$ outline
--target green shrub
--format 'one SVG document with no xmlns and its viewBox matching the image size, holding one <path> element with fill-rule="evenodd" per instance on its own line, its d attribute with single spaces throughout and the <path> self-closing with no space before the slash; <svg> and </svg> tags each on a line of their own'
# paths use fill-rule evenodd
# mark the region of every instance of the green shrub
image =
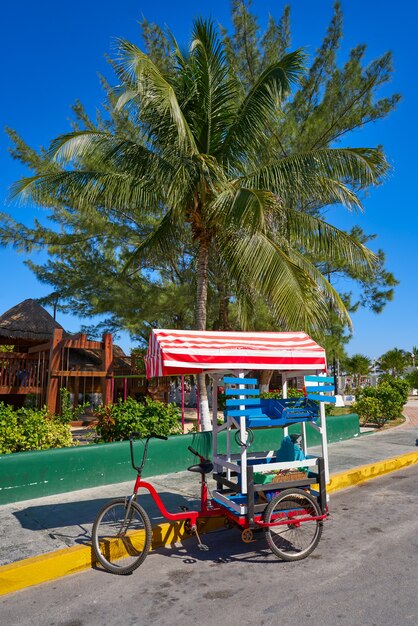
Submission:
<svg viewBox="0 0 418 626">
<path fill-rule="evenodd" d="M 404 379 L 397 377 L 393 377 L 386 374 L 379 378 L 379 385 L 386 383 L 399 393 L 402 399 L 403 404 L 407 403 L 410 386 L 408 381 Z"/>
<path fill-rule="evenodd" d="M 118 403 L 100 408 L 95 414 L 98 422 L 95 428 L 99 441 L 108 442 L 126 440 L 132 432 L 140 431 L 143 436 L 153 433 L 167 436 L 173 434 L 179 434 L 181 430 L 179 409 L 173 404 L 167 405 L 161 402 L 147 399 L 145 404 L 141 404 L 132 398 L 128 398 L 125 402 L 119 399 Z"/>
<path fill-rule="evenodd" d="M 382 407 L 381 403 L 379 399 L 375 397 L 364 396 L 357 401 L 353 405 L 353 410 L 358 414 L 360 421 L 360 425 L 364 426 L 368 423 L 377 423 L 380 418 L 382 414 Z"/>
<path fill-rule="evenodd" d="M 70 429 L 67 425 L 62 424 L 59 420 L 48 415 L 46 408 L 39 410 L 28 408 L 20 408 L 16 410 L 10 406 L 0 402 L 0 454 L 5 454 L 15 452 L 33 450 L 41 450 L 53 448 L 71 446 L 72 444 L 72 437 Z"/>
<path fill-rule="evenodd" d="M 80 417 L 90 405 L 89 403 L 85 403 L 77 406 L 78 407 L 73 407 L 70 397 L 70 393 L 68 389 L 64 388 L 60 388 L 60 395 L 61 413 L 57 418 L 61 423 L 65 424 L 69 424 L 70 422 L 79 420 Z"/>
<path fill-rule="evenodd" d="M 171 434 L 177 434 L 181 432 L 180 417 L 180 412 L 175 404 L 167 404 L 157 401 L 147 399 L 145 405 L 143 405 L 142 424 L 140 431 L 144 434 L 149 434 L 153 433 L 167 436 Z"/>
<path fill-rule="evenodd" d="M 0 454 L 7 454 L 16 451 L 23 441 L 23 435 L 18 425 L 17 415 L 12 406 L 7 405 L 2 402 L 0 404 Z"/>
<path fill-rule="evenodd" d="M 218 392 L 218 411 L 224 411 L 226 407 L 226 402 L 227 396 L 226 398 L 226 393 L 222 392 Z"/>
<path fill-rule="evenodd" d="M 375 407 L 379 407 L 379 414 L 371 417 L 368 421 L 377 425 L 379 428 L 389 421 L 398 418 L 402 413 L 402 409 L 405 402 L 405 382 L 401 379 L 392 378 L 390 382 L 386 377 L 375 387 L 368 386 L 358 391 L 356 397 L 356 401 L 353 405 L 353 409 L 357 412 L 362 420 L 366 420 L 366 412 L 362 418 L 361 411 L 365 409 L 366 405 L 372 407 L 373 403 L 369 403 L 362 402 L 367 399 L 376 399 L 380 404 L 374 403 Z"/>
<path fill-rule="evenodd" d="M 262 398 L 281 399 L 283 398 L 283 394 L 282 390 L 273 390 L 273 391 L 261 393 L 260 396 Z M 296 388 L 289 387 L 287 391 L 287 398 L 294 398 L 303 397 L 304 393 Z"/>
<path fill-rule="evenodd" d="M 418 369 L 415 369 L 406 376 L 406 381 L 407 381 L 410 388 L 411 389 L 418 389 Z"/>
</svg>

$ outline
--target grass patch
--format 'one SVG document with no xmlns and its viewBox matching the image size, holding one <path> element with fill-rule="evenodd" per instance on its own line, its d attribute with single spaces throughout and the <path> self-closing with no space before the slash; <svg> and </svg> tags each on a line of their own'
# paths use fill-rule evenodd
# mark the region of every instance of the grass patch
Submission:
<svg viewBox="0 0 418 626">
<path fill-rule="evenodd" d="M 388 422 L 381 427 L 380 428 L 374 423 L 367 423 L 362 425 L 362 427 L 366 427 L 375 429 L 377 431 L 389 430 L 390 429 L 403 424 L 405 423 L 406 419 L 403 415 L 399 417 L 394 419 Z"/>
<path fill-rule="evenodd" d="M 334 407 L 331 412 L 330 415 L 337 416 L 341 415 L 345 415 L 353 413 L 353 411 L 351 407 Z"/>
</svg>

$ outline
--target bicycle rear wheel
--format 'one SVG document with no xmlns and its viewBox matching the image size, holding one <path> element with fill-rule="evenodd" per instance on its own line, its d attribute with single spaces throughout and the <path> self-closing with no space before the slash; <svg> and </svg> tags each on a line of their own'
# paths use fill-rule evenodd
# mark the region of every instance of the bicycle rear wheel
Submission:
<svg viewBox="0 0 418 626">
<path fill-rule="evenodd" d="M 308 493 L 299 488 L 285 490 L 272 499 L 264 513 L 264 521 L 268 523 L 289 520 L 289 523 L 265 528 L 265 534 L 268 545 L 274 554 L 285 561 L 297 561 L 306 558 L 317 546 L 321 538 L 323 525 L 322 520 L 309 519 L 311 517 L 316 517 L 322 515 L 315 499 Z M 308 519 L 308 521 L 299 521 L 297 520 Z"/>
<path fill-rule="evenodd" d="M 108 571 L 117 574 L 128 574 L 135 570 L 144 560 L 149 552 L 152 536 L 152 528 L 148 515 L 140 505 L 132 501 L 128 512 L 129 500 L 121 498 L 110 502 L 101 509 L 94 523 L 92 531 L 92 543 L 94 553 L 99 563 Z"/>
</svg>

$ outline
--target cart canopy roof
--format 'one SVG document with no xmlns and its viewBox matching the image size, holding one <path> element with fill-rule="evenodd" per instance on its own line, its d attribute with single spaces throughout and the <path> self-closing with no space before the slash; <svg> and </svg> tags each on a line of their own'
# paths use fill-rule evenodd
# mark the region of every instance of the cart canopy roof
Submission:
<svg viewBox="0 0 418 626">
<path fill-rule="evenodd" d="M 148 350 L 145 358 L 147 378 L 173 375 L 199 373 L 209 370 L 270 370 L 326 371 L 326 352 L 304 332 L 233 332 L 153 329 L 150 336 Z"/>
</svg>

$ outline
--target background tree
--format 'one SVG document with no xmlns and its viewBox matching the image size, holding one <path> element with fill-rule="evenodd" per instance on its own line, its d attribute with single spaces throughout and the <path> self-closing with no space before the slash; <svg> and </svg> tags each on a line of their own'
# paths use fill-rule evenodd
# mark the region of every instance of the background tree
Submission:
<svg viewBox="0 0 418 626">
<path fill-rule="evenodd" d="M 362 376 L 366 376 L 370 373 L 371 362 L 369 358 L 365 355 L 359 353 L 353 355 L 346 359 L 345 365 L 345 369 L 347 374 L 353 375 L 354 387 L 359 389 Z"/>
<path fill-rule="evenodd" d="M 410 358 L 407 352 L 401 349 L 395 348 L 388 351 L 381 356 L 378 360 L 378 366 L 381 371 L 393 377 L 402 376 L 407 368 Z"/>
<path fill-rule="evenodd" d="M 387 53 L 364 66 L 365 46 L 357 47 L 350 52 L 350 60 L 341 68 L 336 60 L 342 34 L 343 18 L 340 3 L 336 2 L 332 20 L 325 37 L 311 63 L 309 71 L 296 94 L 286 102 L 286 116 L 278 119 L 276 124 L 285 126 L 289 130 L 281 136 L 289 153 L 299 146 L 310 148 L 317 140 L 317 129 L 328 129 L 323 140 L 329 145 L 336 141 L 342 142 L 349 132 L 386 116 L 397 105 L 399 95 L 376 99 L 377 90 L 391 79 L 391 53 Z M 149 300 L 150 307 L 141 307 L 133 294 L 139 292 L 138 285 L 132 287 L 133 277 L 128 281 L 121 280 L 120 274 L 106 271 L 105 280 L 110 282 L 109 292 L 120 292 L 121 298 L 96 297 L 97 290 L 83 288 L 94 277 L 99 276 L 107 266 L 117 268 L 119 263 L 112 242 L 107 248 L 105 255 L 96 253 L 99 243 L 94 226 L 90 229 L 86 226 L 85 236 L 77 244 L 87 262 L 81 261 L 77 270 L 72 247 L 69 257 L 65 258 L 66 246 L 58 244 L 49 250 L 49 257 L 59 259 L 58 268 L 51 262 L 47 268 L 32 263 L 31 267 L 41 280 L 50 284 L 52 289 L 64 291 L 59 305 L 66 310 L 81 315 L 107 314 L 111 329 L 126 328 L 141 338 L 144 332 L 135 328 L 144 318 L 146 328 L 159 320 L 159 298 L 152 306 L 152 296 Z M 285 6 L 281 18 L 277 21 L 270 15 L 267 30 L 262 33 L 256 16 L 250 12 L 251 2 L 235 1 L 232 5 L 233 30 L 229 33 L 224 29 L 223 34 L 231 75 L 243 92 L 253 84 L 254 77 L 270 63 L 281 57 L 289 48 L 291 39 L 290 6 Z M 117 132 L 132 138 L 136 137 L 136 129 L 126 110 L 115 108 L 117 97 L 105 78 L 100 77 L 107 98 L 103 109 L 93 121 L 78 100 L 74 105 L 73 130 L 86 129 Z M 347 275 L 341 267 L 328 267 L 333 284 L 342 275 L 356 282 L 356 292 L 361 289 L 356 304 L 377 311 L 393 296 L 394 276 L 385 270 L 383 252 L 378 250 L 379 264 L 375 270 L 375 278 Z M 149 56 L 165 72 L 171 71 L 170 36 L 159 26 L 144 19 L 141 24 L 142 35 Z M 49 166 L 46 150 L 34 151 L 14 130 L 8 129 L 13 145 L 12 156 L 36 173 Z M 209 313 L 209 327 L 218 326 L 222 317 L 225 327 L 240 328 L 239 320 L 234 309 L 228 321 L 231 299 L 220 293 L 216 285 L 211 286 L 212 311 L 217 312 L 222 308 L 222 315 Z M 16 232 L 16 225 L 9 222 L 6 217 L 0 232 L 0 241 L 8 242 L 11 238 L 30 247 L 33 237 L 39 239 L 37 230 Z M 162 290 L 167 286 L 173 307 L 179 299 L 171 297 L 177 288 L 178 281 L 171 281 L 172 269 L 168 268 L 165 279 L 156 270 L 151 276 Z M 248 309 L 248 327 L 254 326 L 261 316 L 270 327 L 275 327 L 275 320 L 263 314 L 255 304 Z M 334 319 L 320 341 L 326 342 L 329 335 L 349 336 L 348 326 L 337 332 Z M 365 245 L 371 239 L 356 227 L 350 234 L 360 234 Z M 71 217 L 67 214 L 54 216 L 57 224 Z M 285 149 L 270 142 L 273 151 Z M 182 314 L 174 310 L 174 316 L 182 318 Z M 127 326 L 126 314 L 133 320 Z M 190 281 L 187 276 L 180 289 Z M 72 297 L 82 286 L 78 297 Z M 274 140 L 276 144 L 279 136 L 276 131 Z M 219 297 L 220 306 L 213 301 Z M 379 285 L 377 294 L 375 285 Z"/>
<path fill-rule="evenodd" d="M 31 265 L 39 277 L 54 287 L 53 298 L 59 291 L 61 305 L 77 313 L 86 314 L 109 313 L 111 328 L 124 327 L 141 337 L 147 335 L 148 326 L 159 325 L 191 325 L 190 313 L 185 306 L 196 283 L 195 251 L 191 236 L 179 251 L 177 244 L 170 247 L 171 259 L 159 253 L 147 260 L 136 258 L 134 272 L 120 274 L 138 239 L 145 240 L 159 223 L 158 209 L 142 215 L 140 224 L 130 212 L 120 211 L 110 220 L 99 210 L 89 210 L 80 220 L 80 212 L 69 205 L 66 197 L 51 199 L 38 188 L 38 200 L 53 208 L 53 229 L 36 224 L 34 230 L 14 223 L 4 215 L 1 242 L 16 242 L 21 249 L 31 250 L 40 245 L 46 245 L 52 261 L 45 266 Z M 263 133 L 269 139 L 264 144 L 265 159 L 290 159 L 300 151 L 326 149 L 350 131 L 387 114 L 396 104 L 398 96 L 376 100 L 374 92 L 391 77 L 391 57 L 387 54 L 363 68 L 364 48 L 351 53 L 350 60 L 343 69 L 338 69 L 335 58 L 341 36 L 342 15 L 337 2 L 334 16 L 325 39 L 296 95 L 285 102 L 285 116 L 278 109 L 264 121 Z M 234 30 L 230 35 L 223 33 L 229 79 L 234 86 L 234 100 L 241 102 L 256 84 L 257 78 L 288 49 L 290 41 L 290 12 L 287 7 L 278 23 L 271 18 L 266 32 L 262 36 L 255 17 L 249 13 L 249 3 L 233 2 Z M 212 327 L 256 327 L 260 317 L 276 329 L 286 327 L 286 317 L 277 315 L 266 292 L 261 300 L 248 277 L 226 275 L 225 260 L 220 258 L 216 245 L 209 250 L 207 326 Z M 322 208 L 338 198 L 318 193 L 285 193 L 280 189 L 279 199 L 290 209 L 317 219 L 311 240 L 308 245 L 301 236 L 300 214 L 297 229 L 286 219 L 294 234 L 285 238 L 292 251 L 291 261 L 302 266 L 308 253 L 322 262 L 322 254 L 329 252 L 316 243 Z M 138 142 L 138 128 L 130 107 L 116 107 L 118 96 L 102 78 L 108 99 L 104 111 L 92 122 L 78 101 L 74 106 L 74 129 L 114 133 L 134 142 Z M 162 76 L 169 82 L 176 72 L 177 57 L 166 54 L 172 44 L 160 27 L 143 21 L 143 35 L 149 56 Z M 59 177 L 64 163 L 51 161 L 49 152 L 32 150 L 14 131 L 8 131 L 14 143 L 13 155 L 38 174 L 52 171 Z M 378 264 L 364 272 L 349 259 L 346 269 L 356 273 L 355 281 L 367 281 L 370 286 L 378 271 Z M 351 176 L 352 192 L 364 190 L 373 181 Z M 322 283 L 322 287 L 330 298 L 325 308 L 334 312 L 335 292 Z M 284 221 L 276 216 L 272 228 L 280 233 Z M 315 278 L 321 275 L 314 270 L 316 259 L 308 269 Z M 338 266 L 343 264 L 343 253 L 333 257 Z M 66 229 L 65 235 L 57 234 L 55 224 Z M 138 320 L 145 314 L 145 322 L 141 325 Z M 100 275 L 103 279 L 102 288 L 98 284 Z M 308 326 L 306 319 L 299 327 Z M 173 310 L 170 318 L 170 302 Z"/>
<path fill-rule="evenodd" d="M 416 367 L 418 364 L 418 348 L 417 346 L 413 346 L 411 350 L 411 363 L 413 367 Z"/>
<path fill-rule="evenodd" d="M 346 320 L 345 305 L 326 280 L 300 252 L 301 246 L 313 254 L 330 254 L 336 258 L 344 257 L 365 274 L 375 259 L 367 249 L 314 215 L 308 215 L 291 206 L 293 198 L 316 197 L 322 203 L 342 202 L 349 206 L 360 206 L 359 198 L 347 184 L 350 180 L 366 185 L 379 181 L 386 168 L 384 157 L 378 149 L 321 149 L 279 159 L 263 149 L 269 143 L 265 131 L 301 70 L 301 52 L 291 53 L 267 67 L 253 87 L 240 99 L 233 81 L 229 79 L 229 68 L 213 25 L 198 20 L 195 25 L 189 55 L 185 57 L 175 45 L 176 68 L 165 76 L 150 58 L 130 42 L 120 41 L 120 61 L 116 68 L 121 85 L 118 107 L 128 106 L 138 130 L 135 141 L 117 133 L 82 130 L 59 137 L 52 142 L 49 157 L 51 168 L 16 185 L 14 193 L 50 207 L 58 203 L 71 218 L 72 232 L 63 236 L 66 244 L 74 244 L 81 235 L 73 217 L 87 224 L 95 216 L 95 226 L 102 221 L 102 228 L 94 233 L 95 238 L 104 239 L 104 252 L 113 246 L 114 233 L 127 232 L 135 223 L 137 243 L 121 238 L 117 241 L 125 266 L 141 272 L 146 262 L 152 270 L 158 258 L 172 255 L 179 241 L 190 245 L 196 268 L 195 329 L 206 330 L 210 258 L 217 257 L 235 286 L 237 300 L 247 299 L 248 285 L 267 302 L 272 314 L 286 327 L 311 328 L 323 322 L 328 300 Z M 199 380 L 203 424 L 207 427 L 209 421 L 204 375 Z"/>
<path fill-rule="evenodd" d="M 416 369 L 406 375 L 405 377 L 408 383 L 409 383 L 410 389 L 418 389 L 418 369 Z"/>
</svg>

